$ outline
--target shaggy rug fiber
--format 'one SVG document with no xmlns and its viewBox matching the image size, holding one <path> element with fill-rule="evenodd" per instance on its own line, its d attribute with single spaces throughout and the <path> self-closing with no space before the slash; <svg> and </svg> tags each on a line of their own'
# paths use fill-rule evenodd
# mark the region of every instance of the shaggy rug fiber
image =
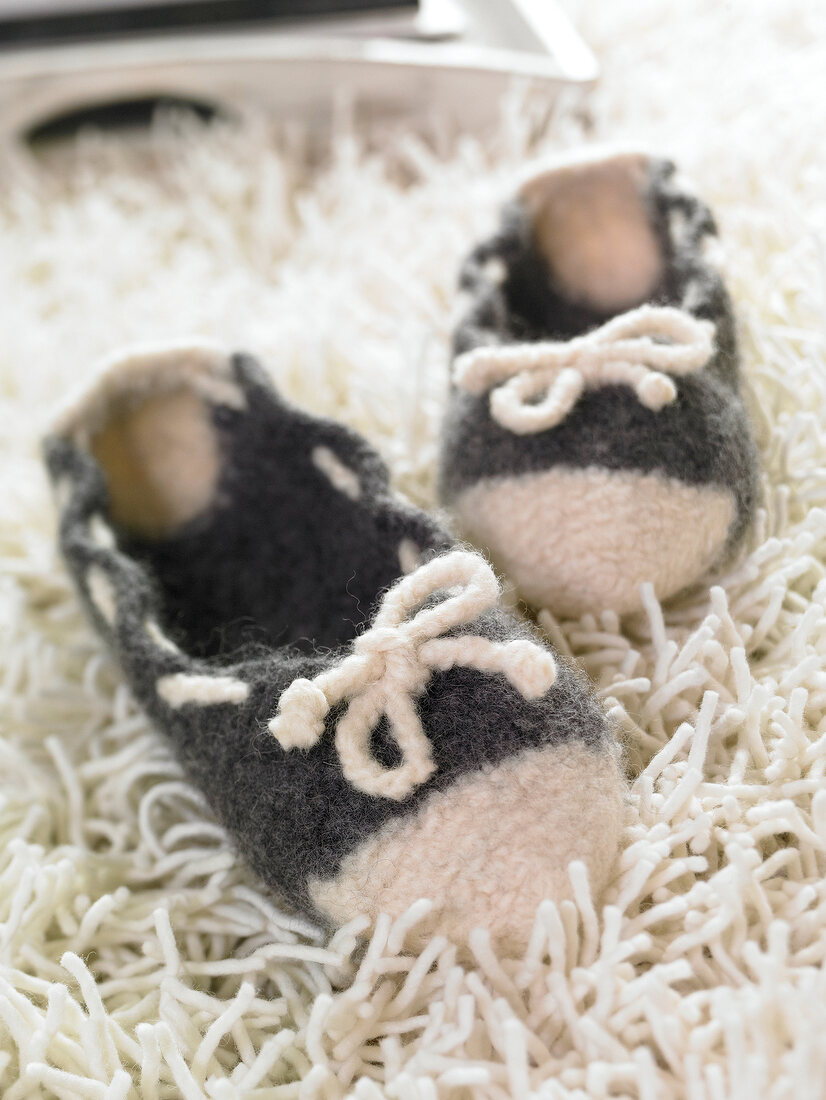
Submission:
<svg viewBox="0 0 826 1100">
<path fill-rule="evenodd" d="M 580 1 L 572 11 L 601 56 L 605 77 L 590 100 L 558 114 L 538 140 L 536 103 L 516 93 L 506 101 L 498 137 L 430 145 L 399 135 L 370 153 L 343 120 L 327 163 L 307 178 L 302 140 L 253 121 L 242 131 L 166 118 L 142 146 L 88 136 L 57 163 L 4 154 L 0 192 L 0 1087 L 3 1098 L 322 1100 L 516 1100 L 620 1097 L 704 1100 L 815 1100 L 826 1095 L 826 488 L 826 10 L 820 0 L 690 0 L 675 6 L 656 0 Z M 100 354 L 125 341 L 199 332 L 261 354 L 288 393 L 314 411 L 337 415 L 365 433 L 388 458 L 397 486 L 422 505 L 433 505 L 433 472 L 457 259 L 492 222 L 495 205 L 529 155 L 593 139 L 640 140 L 678 159 L 718 210 L 743 337 L 746 374 L 764 462 L 762 514 L 747 548 L 726 574 L 665 609 L 649 597 L 644 616 L 541 622 L 551 639 L 590 673 L 624 743 L 630 780 L 624 853 L 603 907 L 596 911 L 579 867 L 571 866 L 576 902 L 542 904 L 525 957 L 497 959 L 480 931 L 469 963 L 438 937 L 417 957 L 404 944 L 426 901 L 394 923 L 380 921 L 364 951 L 359 921 L 328 939 L 282 912 L 238 860 L 85 624 L 54 547 L 54 518 L 36 444 L 49 408 Z"/>
</svg>

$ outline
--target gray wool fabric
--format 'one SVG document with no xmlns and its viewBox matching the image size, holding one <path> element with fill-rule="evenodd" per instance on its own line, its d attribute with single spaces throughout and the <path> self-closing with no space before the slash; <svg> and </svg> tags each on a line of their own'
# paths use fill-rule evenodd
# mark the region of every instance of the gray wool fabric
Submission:
<svg viewBox="0 0 826 1100">
<path fill-rule="evenodd" d="M 740 390 L 738 349 L 731 301 L 719 274 L 703 257 L 703 241 L 717 232 L 712 214 L 702 201 L 680 188 L 672 162 L 652 159 L 648 186 L 643 199 L 647 217 L 665 258 L 664 275 L 648 301 L 655 306 L 675 306 L 716 325 L 716 352 L 704 368 L 691 375 L 674 378 L 678 399 L 657 411 L 643 406 L 628 386 L 611 384 L 586 391 L 562 423 L 531 435 L 514 434 L 491 417 L 488 394 L 473 395 L 451 384 L 442 436 L 439 484 L 441 500 L 449 507 L 463 491 L 485 479 L 534 473 L 556 466 L 658 474 L 694 486 L 717 486 L 732 493 L 736 504 L 728 533 L 727 550 L 731 551 L 744 536 L 757 503 L 757 454 Z M 518 198 L 505 205 L 498 232 L 472 250 L 461 269 L 460 285 L 473 301 L 454 333 L 453 349 L 455 356 L 482 345 L 570 340 L 605 323 L 611 316 L 567 300 L 555 285 L 548 263 L 535 244 L 531 219 Z M 669 231 L 670 219 L 677 214 L 682 219 L 679 240 Z M 500 261 L 506 271 L 502 279 L 490 275 L 491 261 Z"/>
<path fill-rule="evenodd" d="M 299 910 L 318 917 L 307 889 L 308 879 L 332 879 L 344 860 L 392 820 L 415 817 L 434 792 L 449 792 L 464 776 L 485 774 L 527 751 L 545 746 L 580 745 L 595 755 L 609 754 L 611 741 L 603 713 L 579 674 L 560 659 L 556 681 L 542 698 L 529 701 L 502 675 L 462 666 L 434 673 L 415 704 L 436 762 L 436 772 L 403 801 L 363 794 L 344 778 L 332 731 L 344 708 L 340 703 L 327 717 L 323 738 L 311 749 L 285 751 L 267 729 L 283 691 L 299 677 L 312 678 L 350 653 L 353 639 L 370 625 L 384 591 L 400 577 L 399 544 L 406 539 L 420 549 L 423 562 L 457 545 L 433 520 L 390 494 L 386 466 L 364 440 L 340 424 L 306 414 L 280 399 L 262 369 L 247 355 L 232 356 L 230 376 L 246 397 L 245 409 L 215 403 L 208 411 L 222 457 L 218 488 L 209 507 L 175 531 L 158 538 L 139 537 L 113 522 L 106 473 L 78 434 L 66 431 L 47 439 L 45 450 L 50 477 L 61 488 L 60 547 L 93 623 L 113 651 L 138 701 L 170 740 L 189 778 L 200 787 L 243 855 L 269 886 Z M 177 673 L 229 676 L 250 685 L 243 702 L 171 707 L 157 692 L 158 679 Z M 535 637 L 527 625 L 497 608 L 455 633 L 469 632 L 495 641 Z M 357 500 L 338 490 L 311 459 L 319 445 L 331 450 L 358 478 L 362 491 Z M 371 752 L 387 768 L 398 765 L 400 753 L 383 720 L 371 733 Z M 115 618 L 102 613 L 90 579 L 103 574 L 114 596 Z M 101 519 L 115 534 L 114 546 L 95 536 L 94 522 Z M 145 629 L 151 619 L 178 648 L 162 645 Z"/>
</svg>

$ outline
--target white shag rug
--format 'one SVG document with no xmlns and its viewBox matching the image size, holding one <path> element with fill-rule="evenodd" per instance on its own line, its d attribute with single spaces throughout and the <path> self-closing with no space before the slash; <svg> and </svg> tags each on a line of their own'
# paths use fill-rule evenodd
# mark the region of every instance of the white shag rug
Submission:
<svg viewBox="0 0 826 1100">
<path fill-rule="evenodd" d="M 310 182 L 298 183 L 300 149 L 254 124 L 243 134 L 167 123 L 140 154 L 110 140 L 86 140 L 60 172 L 12 158 L 0 172 L 0 1092 L 4 1098 L 315 1100 L 516 1100 L 620 1097 L 704 1100 L 816 1100 L 826 1095 L 826 434 L 826 13 L 820 0 L 580 1 L 573 10 L 604 62 L 605 75 L 585 114 L 557 117 L 542 150 L 591 138 L 642 141 L 675 155 L 715 206 L 725 235 L 764 467 L 765 508 L 746 553 L 717 584 L 663 611 L 652 598 L 638 621 L 543 622 L 554 642 L 575 655 L 595 681 L 624 738 L 632 780 L 622 865 L 599 913 L 578 877 L 577 904 L 543 905 L 525 958 L 496 959 L 482 933 L 474 943 L 476 966 L 462 968 L 451 945 L 436 938 L 419 958 L 405 952 L 405 931 L 422 913 L 377 929 L 365 955 L 358 953 L 356 925 L 325 941 L 312 929 L 285 917 L 231 851 L 83 620 L 55 550 L 52 510 L 36 447 L 45 413 L 98 355 L 125 341 L 198 331 L 259 352 L 294 399 L 361 429 L 385 453 L 400 489 L 430 505 L 456 261 L 492 220 L 495 204 L 526 157 L 533 122 L 517 96 L 506 104 L 501 136 L 483 147 L 469 139 L 437 155 L 411 139 L 395 141 L 382 157 L 365 155 L 353 135 L 340 134 L 331 165 Z"/>
</svg>

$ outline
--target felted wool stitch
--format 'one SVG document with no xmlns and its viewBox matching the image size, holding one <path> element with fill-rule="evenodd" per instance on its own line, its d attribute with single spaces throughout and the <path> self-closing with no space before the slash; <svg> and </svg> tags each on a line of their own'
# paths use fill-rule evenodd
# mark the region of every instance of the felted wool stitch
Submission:
<svg viewBox="0 0 826 1100">
<path fill-rule="evenodd" d="M 297 909 L 336 925 L 360 913 L 400 915 L 422 895 L 436 902 L 420 938 L 438 929 L 463 942 L 476 926 L 486 926 L 503 946 L 525 947 L 540 900 L 569 895 L 568 862 L 583 859 L 598 894 L 612 870 L 619 842 L 622 787 L 607 721 L 578 674 L 498 606 L 500 588 L 486 560 L 460 547 L 426 515 L 391 496 L 384 464 L 360 437 L 339 424 L 307 415 L 282 401 L 254 360 L 204 344 L 135 350 L 109 363 L 93 386 L 63 413 L 45 449 L 61 512 L 60 544 L 93 623 L 114 649 L 137 699 L 172 740 L 183 765 L 257 872 Z"/>
<path fill-rule="evenodd" d="M 605 154 L 589 152 L 529 176 L 504 210 L 499 231 L 472 250 L 461 271 L 461 288 L 471 296 L 471 304 L 456 330 L 449 405 L 443 429 L 440 490 L 467 538 L 487 550 L 529 603 L 566 616 L 640 610 L 642 584 L 649 582 L 664 600 L 697 581 L 732 553 L 743 538 L 756 505 L 757 461 L 748 418 L 740 393 L 738 350 L 731 301 L 714 264 L 715 225 L 708 207 L 683 186 L 671 162 L 633 153 Z"/>
</svg>

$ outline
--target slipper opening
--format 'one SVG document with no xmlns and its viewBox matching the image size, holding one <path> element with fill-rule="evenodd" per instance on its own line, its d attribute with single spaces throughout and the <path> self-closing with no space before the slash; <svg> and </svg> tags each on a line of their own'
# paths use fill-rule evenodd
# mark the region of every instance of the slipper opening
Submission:
<svg viewBox="0 0 826 1100">
<path fill-rule="evenodd" d="M 216 346 L 193 344 L 134 348 L 104 363 L 94 384 L 59 417 L 55 433 L 67 436 L 92 455 L 102 470 L 108 487 L 110 519 L 129 536 L 151 539 L 165 538 L 209 510 L 215 498 L 221 470 L 220 444 L 213 423 L 214 403 L 242 406 L 244 396 L 232 381 L 230 357 Z"/>
<path fill-rule="evenodd" d="M 157 613 L 183 651 L 202 657 L 219 657 L 282 645 L 309 652 L 316 646 L 333 648 L 355 637 L 383 591 L 432 548 L 442 548 L 450 540 L 436 525 L 390 497 L 382 460 L 358 437 L 337 423 L 308 415 L 281 399 L 264 371 L 251 357 L 198 346 L 166 345 L 156 349 L 134 349 L 115 358 L 58 420 L 51 434 L 92 459 L 101 488 L 97 511 L 110 534 L 108 554 L 138 563 L 164 606 Z"/>
<path fill-rule="evenodd" d="M 570 302 L 606 316 L 646 303 L 656 292 L 666 275 L 667 259 L 661 242 L 652 224 L 648 196 L 653 161 L 644 154 L 625 153 L 573 161 L 535 174 L 521 185 L 518 196 L 530 219 L 534 244 L 546 262 L 557 290 Z"/>
<path fill-rule="evenodd" d="M 91 452 L 103 471 L 107 481 L 112 520 L 130 533 L 149 538 L 162 537 L 192 520 L 208 509 L 214 497 L 220 468 L 217 440 L 204 402 L 189 390 L 181 389 L 162 396 L 150 396 L 114 409 L 106 425 L 91 440 Z"/>
</svg>

